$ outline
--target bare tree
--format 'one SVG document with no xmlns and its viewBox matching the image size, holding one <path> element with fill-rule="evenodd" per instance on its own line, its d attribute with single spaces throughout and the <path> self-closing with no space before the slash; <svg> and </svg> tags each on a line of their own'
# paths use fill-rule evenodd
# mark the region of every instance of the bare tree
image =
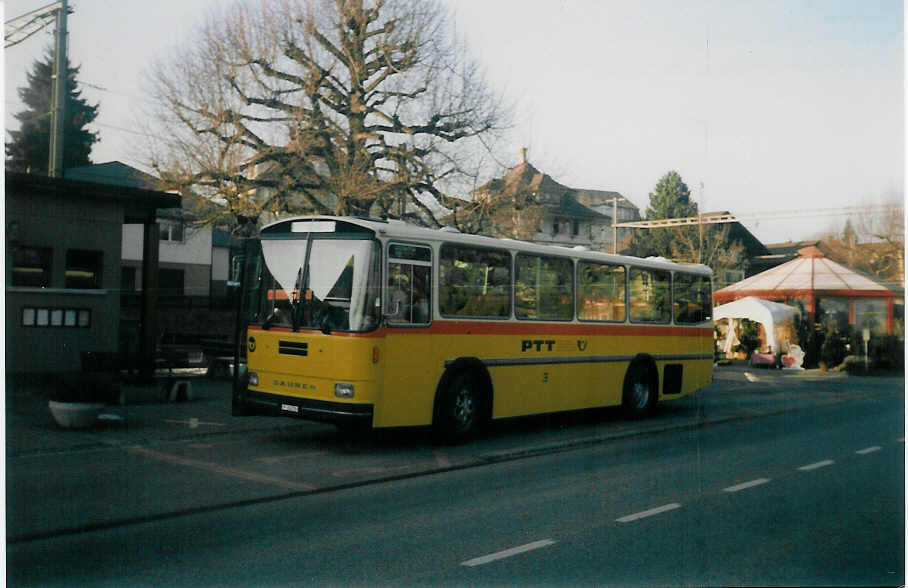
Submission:
<svg viewBox="0 0 908 588">
<path fill-rule="evenodd" d="M 901 197 L 893 197 L 887 204 L 892 213 L 881 214 L 868 212 L 862 213 L 848 220 L 841 231 L 830 231 L 822 237 L 822 244 L 830 258 L 852 268 L 865 272 L 883 281 L 894 282 L 904 285 L 905 244 L 904 205 Z"/>
<path fill-rule="evenodd" d="M 702 225 L 698 228 L 684 227 L 658 230 L 671 231 L 671 259 L 683 263 L 701 263 L 710 267 L 716 276 L 720 278 L 729 270 L 741 270 L 745 269 L 747 255 L 744 245 L 739 241 L 732 241 L 730 235 L 731 225 Z"/>
<path fill-rule="evenodd" d="M 386 215 L 437 226 L 437 217 L 473 204 L 447 195 L 472 183 L 486 161 L 479 158 L 504 123 L 505 110 L 486 84 L 477 65 L 450 36 L 445 13 L 437 1 L 373 0 L 262 0 L 236 3 L 228 11 L 211 16 L 193 43 L 154 67 L 150 78 L 152 95 L 158 107 L 148 159 L 166 187 L 217 205 L 206 207 L 208 223 L 228 218 L 241 233 L 251 234 L 264 220 L 291 213 Z"/>
</svg>

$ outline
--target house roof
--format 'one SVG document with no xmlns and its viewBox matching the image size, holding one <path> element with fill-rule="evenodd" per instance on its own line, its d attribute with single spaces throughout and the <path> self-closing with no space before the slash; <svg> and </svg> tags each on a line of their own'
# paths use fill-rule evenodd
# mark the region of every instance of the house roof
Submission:
<svg viewBox="0 0 908 588">
<path fill-rule="evenodd" d="M 475 190 L 473 194 L 484 193 L 505 196 L 514 196 L 521 193 L 534 193 L 538 195 L 544 207 L 553 214 L 577 218 L 596 219 L 610 218 L 610 214 L 603 214 L 589 207 L 604 204 L 609 194 L 619 198 L 619 207 L 634 207 L 617 192 L 611 192 L 573 189 L 558 182 L 548 175 L 540 171 L 528 162 L 524 161 L 510 170 L 501 178 L 491 180 Z"/>
<path fill-rule="evenodd" d="M 138 169 L 125 164 L 119 161 L 112 161 L 105 163 L 69 168 L 64 171 L 64 178 L 69 180 L 86 181 L 95 183 L 137 188 L 148 190 L 159 190 L 160 182 L 157 178 Z"/>
<path fill-rule="evenodd" d="M 639 213 L 639 209 L 634 203 L 618 192 L 586 189 L 576 189 L 577 201 L 587 206 L 612 206 L 612 200 L 617 199 L 617 206 L 620 208 L 627 208 L 635 210 Z"/>
<path fill-rule="evenodd" d="M 476 189 L 473 193 L 496 192 L 506 196 L 512 196 L 522 192 L 538 192 L 562 194 L 573 190 L 557 182 L 547 174 L 541 172 L 528 162 L 524 162 L 512 168 L 503 177 L 493 179 Z"/>
<path fill-rule="evenodd" d="M 117 201 L 123 203 L 125 208 L 124 212 L 127 222 L 142 222 L 148 218 L 149 213 L 154 214 L 157 209 L 180 207 L 181 196 L 158 191 L 119 184 L 103 183 L 67 178 L 57 178 L 39 175 L 11 172 L 5 172 L 6 193 L 10 194 L 39 195 Z"/>
<path fill-rule="evenodd" d="M 812 294 L 819 295 L 857 297 L 893 297 L 894 292 L 863 274 L 828 259 L 818 247 L 812 245 L 798 250 L 798 257 L 788 262 L 716 291 L 714 297 L 717 302 L 731 300 L 747 296 L 781 298 Z"/>
<path fill-rule="evenodd" d="M 730 227 L 729 232 L 729 237 L 731 241 L 740 241 L 745 248 L 749 258 L 770 253 L 767 247 L 740 222 L 728 223 Z M 701 217 L 727 216 L 731 214 L 729 211 L 715 211 L 711 212 L 702 213 Z"/>
</svg>

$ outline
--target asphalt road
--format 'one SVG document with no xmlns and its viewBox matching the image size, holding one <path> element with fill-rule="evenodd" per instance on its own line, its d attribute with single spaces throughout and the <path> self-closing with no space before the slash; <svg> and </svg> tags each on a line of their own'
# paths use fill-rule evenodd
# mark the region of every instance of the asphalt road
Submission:
<svg viewBox="0 0 908 588">
<path fill-rule="evenodd" d="M 262 585 L 271 584 L 348 585 L 897 585 L 904 584 L 904 390 L 876 390 L 850 400 L 705 426 L 671 430 L 421 476 L 261 502 L 91 531 L 18 542 L 6 546 L 9 585 Z M 210 484 L 211 501 L 232 490 L 229 484 Z"/>
</svg>

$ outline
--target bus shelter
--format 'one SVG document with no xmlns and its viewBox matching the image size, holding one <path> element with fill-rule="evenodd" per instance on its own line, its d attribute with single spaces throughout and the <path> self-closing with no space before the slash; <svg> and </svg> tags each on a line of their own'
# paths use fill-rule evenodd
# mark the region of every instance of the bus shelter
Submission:
<svg viewBox="0 0 908 588">
<path fill-rule="evenodd" d="M 895 292 L 863 274 L 826 258 L 816 246 L 799 249 L 797 258 L 714 292 L 714 304 L 721 304 L 749 297 L 784 303 L 790 306 L 803 306 L 810 324 L 821 322 L 828 324 L 833 323 L 842 329 L 850 326 L 857 330 L 869 329 L 873 334 L 892 334 Z"/>
</svg>

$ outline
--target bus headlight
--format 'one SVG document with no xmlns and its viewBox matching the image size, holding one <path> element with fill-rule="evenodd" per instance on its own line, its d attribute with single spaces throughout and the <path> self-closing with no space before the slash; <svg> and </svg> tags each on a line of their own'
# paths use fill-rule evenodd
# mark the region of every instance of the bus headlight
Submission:
<svg viewBox="0 0 908 588">
<path fill-rule="evenodd" d="M 355 393 L 353 384 L 347 383 L 336 383 L 334 389 L 334 393 L 336 397 L 341 398 L 353 398 Z"/>
<path fill-rule="evenodd" d="M 258 374 L 255 372 L 249 372 L 248 377 L 249 375 L 249 385 L 252 386 L 258 386 L 259 382 Z"/>
</svg>

